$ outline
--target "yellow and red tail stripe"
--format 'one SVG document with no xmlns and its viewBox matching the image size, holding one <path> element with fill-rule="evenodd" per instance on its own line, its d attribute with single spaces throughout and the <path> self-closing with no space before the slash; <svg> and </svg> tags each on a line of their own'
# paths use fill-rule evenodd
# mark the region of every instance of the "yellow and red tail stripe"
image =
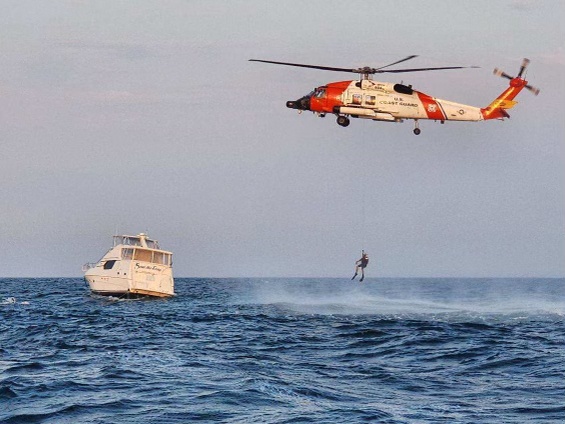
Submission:
<svg viewBox="0 0 565 424">
<path fill-rule="evenodd" d="M 527 81 L 520 78 L 513 78 L 510 82 L 510 86 L 488 106 L 480 110 L 485 120 L 494 119 L 509 118 L 509 114 L 505 111 L 515 106 L 517 102 L 513 100 L 527 84 Z"/>
</svg>

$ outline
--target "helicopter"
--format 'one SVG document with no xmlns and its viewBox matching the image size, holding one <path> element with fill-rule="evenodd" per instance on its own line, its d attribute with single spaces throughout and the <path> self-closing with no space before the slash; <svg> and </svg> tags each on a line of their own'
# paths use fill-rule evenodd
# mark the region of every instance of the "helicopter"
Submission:
<svg viewBox="0 0 565 424">
<path fill-rule="evenodd" d="M 332 82 L 316 88 L 306 95 L 296 100 L 285 102 L 288 108 L 297 110 L 301 113 L 308 110 L 324 118 L 328 113 L 336 115 L 338 126 L 347 127 L 350 123 L 350 117 L 392 122 L 402 122 L 407 119 L 414 119 L 414 135 L 420 135 L 419 120 L 435 120 L 443 124 L 447 121 L 481 121 L 495 119 L 503 120 L 511 116 L 506 111 L 518 104 L 514 99 L 524 87 L 535 95 L 539 94 L 540 90 L 528 84 L 523 76 L 530 61 L 524 58 L 518 74 L 514 77 L 496 68 L 493 74 L 510 80 L 509 87 L 487 106 L 482 108 L 439 99 L 414 89 L 411 85 L 374 81 L 371 75 L 383 73 L 402 73 L 454 69 L 477 68 L 476 66 L 465 67 L 459 66 L 400 69 L 384 69 L 418 57 L 413 55 L 381 67 L 343 68 L 254 59 L 249 59 L 249 61 L 330 71 L 355 73 L 359 74 L 359 80 Z"/>
</svg>

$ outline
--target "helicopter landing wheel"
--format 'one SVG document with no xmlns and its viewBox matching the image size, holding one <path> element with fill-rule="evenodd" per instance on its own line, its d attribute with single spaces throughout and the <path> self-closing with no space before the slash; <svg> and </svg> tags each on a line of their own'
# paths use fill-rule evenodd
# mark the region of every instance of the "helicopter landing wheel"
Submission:
<svg viewBox="0 0 565 424">
<path fill-rule="evenodd" d="M 415 127 L 413 131 L 415 135 L 419 135 L 421 132 L 421 130 L 419 128 L 419 123 L 417 119 L 415 119 L 414 122 Z"/>
<path fill-rule="evenodd" d="M 341 116 L 338 116 L 336 121 L 338 125 L 342 126 L 343 127 L 347 127 L 350 123 L 350 119 L 345 116 L 339 115 Z"/>
</svg>

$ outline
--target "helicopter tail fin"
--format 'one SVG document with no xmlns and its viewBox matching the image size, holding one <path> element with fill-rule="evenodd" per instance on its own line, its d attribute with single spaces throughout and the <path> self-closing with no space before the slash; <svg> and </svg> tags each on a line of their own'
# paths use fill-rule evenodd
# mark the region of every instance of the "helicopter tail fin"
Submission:
<svg viewBox="0 0 565 424">
<path fill-rule="evenodd" d="M 538 95 L 540 91 L 539 89 L 531 86 L 522 76 L 529 63 L 529 59 L 524 58 L 519 72 L 517 76 L 513 77 L 495 67 L 493 74 L 510 80 L 509 87 L 484 109 L 481 109 L 484 119 L 501 119 L 510 117 L 506 110 L 513 107 L 518 103 L 513 99 L 525 88 L 532 92 L 534 95 Z"/>
<path fill-rule="evenodd" d="M 516 97 L 523 87 L 519 87 L 519 88 L 511 86 L 502 93 L 485 108 L 481 110 L 485 120 L 490 119 L 498 119 L 509 118 L 510 116 L 505 110 L 512 108 L 519 102 L 512 100 Z"/>
</svg>

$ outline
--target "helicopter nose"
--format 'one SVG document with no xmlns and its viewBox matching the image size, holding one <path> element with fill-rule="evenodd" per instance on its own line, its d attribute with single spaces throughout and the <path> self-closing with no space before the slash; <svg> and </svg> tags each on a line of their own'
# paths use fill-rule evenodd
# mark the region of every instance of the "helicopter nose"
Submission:
<svg viewBox="0 0 565 424">
<path fill-rule="evenodd" d="M 286 104 L 287 108 L 290 108 L 300 110 L 309 110 L 310 108 L 310 98 L 309 96 L 305 96 L 295 101 L 287 101 Z"/>
</svg>

